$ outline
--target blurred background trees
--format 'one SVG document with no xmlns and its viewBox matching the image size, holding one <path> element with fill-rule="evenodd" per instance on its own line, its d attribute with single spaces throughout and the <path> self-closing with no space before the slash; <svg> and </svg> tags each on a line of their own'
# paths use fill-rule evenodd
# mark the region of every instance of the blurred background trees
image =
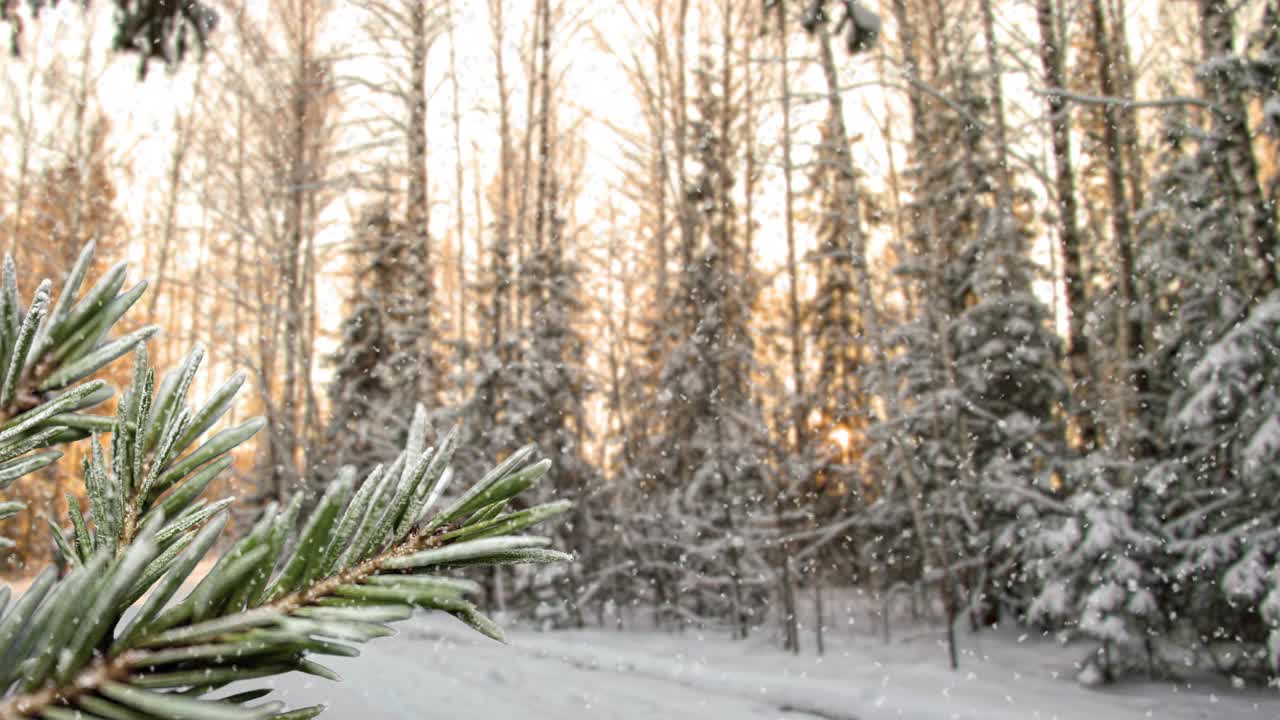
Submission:
<svg viewBox="0 0 1280 720">
<path fill-rule="evenodd" d="M 110 3 L 2 6 L 21 34 L 19 55 L 3 58 L 2 243 L 40 278 L 94 237 L 103 263 L 126 256 L 156 274 L 144 317 L 167 328 L 153 350 L 163 365 L 194 340 L 212 339 L 214 370 L 248 367 L 256 396 L 241 412 L 267 415 L 256 466 L 238 466 L 235 481 L 258 505 L 304 485 L 321 492 L 341 462 L 369 465 L 404 440 L 404 407 L 426 399 L 435 425 L 461 424 L 461 474 L 532 439 L 556 462 L 555 494 L 578 501 L 556 543 L 580 550 L 577 565 L 496 577 L 490 604 L 553 622 L 721 626 L 742 637 L 764 627 L 790 648 L 822 641 L 823 626 L 800 628 L 797 606 L 823 603 L 824 587 L 856 588 L 881 598 L 910 586 L 927 593 L 954 625 L 1028 620 L 1094 638 L 1103 672 L 1161 665 L 1159 641 L 1195 648 L 1232 673 L 1274 675 L 1265 647 L 1280 622 L 1274 466 L 1280 442 L 1276 387 L 1277 6 L 1271 0 L 1134 3 L 1117 0 L 828 0 L 630 0 L 615 5 L 558 0 L 530 2 L 212 1 L 206 52 L 139 78 Z M 66 488 L 51 470 L 48 483 L 22 485 L 52 512 Z M 142 55 L 177 61 L 182 42 L 177 31 Z M 2 528 L 11 537 L 40 532 L 35 512 Z M 7 555 L 15 571 L 41 558 Z"/>
</svg>

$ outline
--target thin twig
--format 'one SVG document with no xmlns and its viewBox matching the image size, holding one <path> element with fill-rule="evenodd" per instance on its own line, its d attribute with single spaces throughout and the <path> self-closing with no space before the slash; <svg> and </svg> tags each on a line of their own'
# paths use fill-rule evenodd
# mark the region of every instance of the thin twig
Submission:
<svg viewBox="0 0 1280 720">
<path fill-rule="evenodd" d="M 1059 88 L 1032 88 L 1032 92 L 1039 95 L 1050 96 L 1057 96 L 1075 103 L 1084 105 L 1101 106 L 1114 105 L 1126 109 L 1162 108 L 1185 106 L 1189 105 L 1214 110 L 1215 106 L 1205 99 L 1185 96 L 1179 96 L 1150 100 L 1144 100 L 1112 96 L 1090 95 L 1082 94 Z"/>
</svg>

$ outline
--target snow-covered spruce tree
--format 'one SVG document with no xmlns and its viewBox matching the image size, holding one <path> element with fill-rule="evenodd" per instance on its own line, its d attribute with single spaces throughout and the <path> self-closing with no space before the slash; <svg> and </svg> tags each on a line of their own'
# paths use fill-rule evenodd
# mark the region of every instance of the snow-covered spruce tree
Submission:
<svg viewBox="0 0 1280 720">
<path fill-rule="evenodd" d="M 1146 486 L 1158 496 L 1162 533 L 1169 555 L 1167 612 L 1192 632 L 1187 641 L 1193 649 L 1204 651 L 1217 668 L 1238 675 L 1269 677 L 1280 673 L 1280 563 L 1280 472 L 1280 297 L 1280 292 L 1272 292 L 1219 339 L 1207 346 L 1186 374 L 1184 389 L 1174 395 L 1167 426 L 1175 451 L 1148 476 Z"/>
<path fill-rule="evenodd" d="M 1153 638 L 1163 627 L 1156 605 L 1161 590 L 1160 569 L 1161 547 L 1149 495 L 1135 480 L 1136 460 L 1113 443 L 1079 457 L 1067 449 L 1061 432 L 1055 426 L 1055 409 L 1065 404 L 1066 390 L 1054 362 L 1027 364 L 1040 369 L 1028 375 L 1028 383 L 1010 396 L 1013 413 L 1002 417 L 996 428 L 1010 441 L 995 465 L 987 465 L 983 494 L 997 512 L 994 573 L 1002 582 L 1001 592 L 1027 621 L 1094 640 L 1078 679 L 1088 684 L 1109 681 L 1125 669 L 1154 667 Z M 1018 319 L 1011 319 L 1012 327 L 1026 327 L 1031 318 L 1038 317 L 1037 327 L 1047 328 L 1042 307 Z M 1046 361 L 1055 356 L 1056 341 L 1039 345 Z M 1038 301 L 1023 295 L 1026 309 L 1038 307 Z M 1003 364 L 998 354 L 989 360 L 998 368 Z M 991 309 L 998 314 L 1007 310 L 998 306 Z"/>
<path fill-rule="evenodd" d="M 587 345 L 572 321 L 581 310 L 579 298 L 580 267 L 565 253 L 564 221 L 555 205 L 556 181 L 552 179 L 547 208 L 548 233 L 542 247 L 533 247 L 523 269 L 531 312 L 530 327 L 525 329 L 508 381 L 512 385 L 507 395 L 509 422 L 557 460 L 557 476 L 546 492 L 575 501 L 575 511 L 556 529 L 562 542 L 575 545 L 585 538 L 588 488 L 597 487 L 596 471 L 583 456 L 582 443 L 588 438 L 585 397 L 588 385 L 587 371 L 580 363 Z M 576 599 L 582 583 L 569 567 L 554 583 L 551 595 L 542 597 L 539 610 L 546 619 L 582 625 L 583 620 Z"/>
<path fill-rule="evenodd" d="M 327 476 L 331 477 L 344 464 L 368 469 L 381 460 L 393 456 L 403 444 L 415 402 L 414 395 L 404 389 L 421 387 L 414 319 L 422 311 L 413 276 L 418 272 L 410 254 L 410 239 L 406 226 L 393 220 L 385 208 L 372 208 L 366 213 L 351 254 L 356 274 L 349 318 L 344 322 L 342 343 L 335 357 L 336 373 L 329 390 L 333 417 L 325 433 Z"/>
<path fill-rule="evenodd" d="M 820 494 L 809 509 L 818 524 L 848 516 L 847 505 L 876 495 L 859 469 L 871 410 L 866 391 L 868 342 L 859 309 L 860 303 L 855 287 L 855 253 L 862 253 L 862 228 L 849 226 L 862 220 L 850 214 L 858 212 L 856 203 L 851 209 L 848 195 L 857 193 L 857 177 L 843 177 L 845 165 L 836 155 L 847 151 L 847 145 L 833 137 L 833 126 L 843 133 L 844 123 L 830 121 L 822 126 L 823 136 L 811 186 L 820 194 L 816 230 L 820 244 L 815 259 L 818 269 L 818 288 L 807 309 L 813 320 L 813 343 L 818 362 L 813 405 L 820 413 L 813 429 L 812 449 L 815 474 L 813 486 L 800 490 Z M 857 577 L 860 547 L 844 547 L 836 554 L 854 563 L 853 577 Z M 845 546 L 849 544 L 852 532 L 843 534 Z M 842 502 L 821 502 L 823 496 Z M 864 499 L 863 490 L 873 491 Z M 855 232 L 860 242 L 854 246 Z"/>
<path fill-rule="evenodd" d="M 949 107 L 915 115 L 913 139 L 916 224 L 898 268 L 915 314 L 887 331 L 889 388 L 900 401 L 895 416 L 872 427 L 873 451 L 886 467 L 886 489 L 906 507 L 920 499 L 908 532 L 886 536 L 913 539 L 884 551 L 910 560 L 904 565 L 939 583 L 948 615 L 969 607 L 971 621 L 995 621 L 1002 606 L 1018 611 L 1026 604 L 1017 519 L 1035 508 L 1021 507 L 1048 487 L 1061 449 L 1053 414 L 1065 390 L 1058 365 L 1059 349 L 1045 306 L 1033 294 L 1034 268 L 1026 252 L 1026 220 L 1017 211 L 1017 187 L 1007 168 L 1000 136 L 1003 124 L 997 87 L 985 81 L 997 70 L 983 63 L 970 40 L 975 30 L 957 22 L 950 30 L 954 51 L 936 77 L 925 80 L 952 99 Z M 913 461 L 910 468 L 894 462 L 894 446 L 901 446 Z M 873 514 L 895 507 L 890 501 L 873 507 Z"/>
<path fill-rule="evenodd" d="M 13 264 L 6 263 L 1 347 L 8 364 L 0 426 L 0 473 L 10 480 L 52 461 L 52 452 L 38 448 L 92 437 L 83 470 L 88 512 L 72 497 L 66 529 L 54 525 L 52 533 L 69 572 L 63 577 L 49 567 L 19 597 L 0 589 L 0 718 L 134 718 L 207 720 L 311 718 L 324 707 L 286 710 L 281 702 L 257 702 L 271 691 L 227 686 L 296 670 L 335 679 L 313 656 L 357 654 L 352 644 L 391 634 L 388 623 L 408 618 L 414 608 L 442 609 L 494 639 L 502 633 L 464 597 L 478 588 L 473 581 L 432 573 L 461 566 L 555 562 L 569 557 L 546 548 L 547 538 L 515 534 L 569 509 L 563 501 L 506 513 L 510 502 L 540 481 L 550 462 L 533 462 L 533 445 L 518 450 L 438 511 L 452 478 L 456 432 L 427 447 L 426 412 L 416 408 L 403 450 L 357 482 L 349 466 L 328 487 L 309 517 L 301 518 L 302 496 L 267 508 L 253 528 L 218 556 L 208 573 L 179 599 L 180 590 L 226 529 L 230 497 L 212 501 L 201 497 L 210 483 L 233 463 L 229 453 L 264 426 L 261 418 L 205 436 L 229 408 L 244 376 L 233 377 L 201 405 L 189 406 L 188 392 L 203 354 L 198 348 L 157 384 L 143 341 L 153 329 L 103 343 L 103 337 L 142 289 L 119 295 L 124 268 L 117 268 L 75 303 L 93 247 L 88 248 L 70 274 L 63 293 L 51 307 L 48 282 L 41 285 L 27 313 L 17 311 Z M 76 413 L 109 397 L 103 382 L 71 384 L 131 350 L 135 357 L 132 379 L 111 418 Z M 109 453 L 99 439 L 110 434 Z"/>
<path fill-rule="evenodd" d="M 1194 652 L 1202 663 L 1236 675 L 1276 675 L 1275 544 L 1267 529 L 1274 526 L 1278 502 L 1269 488 L 1275 458 L 1271 426 L 1277 413 L 1275 281 L 1273 263 L 1264 261 L 1275 241 L 1273 211 L 1263 207 L 1244 102 L 1251 93 L 1268 99 L 1274 91 L 1273 37 L 1262 37 L 1263 53 L 1250 59 L 1234 51 L 1231 11 L 1219 2 L 1203 2 L 1204 58 L 1196 74 L 1211 105 L 1202 127 L 1179 111 L 1166 118 L 1167 161 L 1139 215 L 1141 306 L 1145 350 L 1132 370 L 1144 374 L 1146 391 L 1125 431 L 1147 451 L 1137 461 L 1125 447 L 1101 449 L 1088 458 L 1070 481 L 1068 502 L 1076 517 L 1045 525 L 1047 532 L 1029 544 L 1040 545 L 1042 593 L 1032 610 L 1045 617 L 1055 616 L 1103 642 L 1095 677 L 1108 677 L 1127 666 L 1161 671 L 1169 649 Z"/>
<path fill-rule="evenodd" d="M 503 204 L 504 170 L 500 169 L 495 203 L 499 217 L 492 245 L 485 338 L 477 344 L 478 369 L 458 383 L 470 393 L 455 410 L 464 436 L 472 446 L 459 464 L 464 467 L 481 459 L 481 450 L 501 458 L 515 449 L 517 442 L 534 441 L 557 466 L 555 478 L 526 501 L 537 502 L 554 497 L 573 501 L 574 508 L 553 531 L 555 543 L 584 548 L 578 564 L 509 572 L 498 603 L 551 624 L 584 624 L 579 599 L 584 584 L 579 571 L 594 564 L 611 549 L 585 541 L 588 523 L 593 521 L 600 488 L 597 470 L 586 460 L 584 446 L 589 437 L 587 401 L 591 376 L 584 364 L 586 341 L 581 333 L 583 269 L 576 258 L 581 252 L 569 212 L 578 185 L 573 162 L 564 157 L 576 151 L 556 130 L 561 109 L 556 73 L 555 37 L 564 18 L 552 2 L 532 2 L 535 48 L 530 89 L 534 111 L 530 124 L 526 205 L 520 213 L 530 221 L 520 245 L 518 268 L 510 269 L 509 207 Z"/>
<path fill-rule="evenodd" d="M 1012 214 L 997 207 L 989 209 L 979 236 L 983 238 L 982 260 L 975 275 L 975 300 L 956 321 L 953 341 L 957 388 L 965 406 L 964 431 L 972 443 L 971 463 L 977 475 L 962 500 L 971 552 L 983 563 L 973 572 L 976 608 L 987 621 L 998 621 L 1000 607 L 1020 615 L 1027 607 L 1029 591 L 1023 550 L 1029 519 L 1044 509 L 1036 500 L 1054 494 L 1066 451 L 1056 411 L 1066 400 L 1066 387 L 1060 367 L 1061 348 L 1046 307 L 1033 291 L 1034 270 L 1027 255 L 1022 222 Z"/>
<path fill-rule="evenodd" d="M 1262 37 L 1263 53 L 1250 59 L 1234 51 L 1232 10 L 1222 2 L 1200 2 L 1205 59 L 1196 71 L 1209 107 L 1201 126 L 1179 109 L 1165 119 L 1166 161 L 1137 217 L 1141 252 L 1137 259 L 1143 304 L 1126 312 L 1141 312 L 1145 351 L 1129 370 L 1143 375 L 1145 389 L 1123 430 L 1128 438 L 1099 449 L 1079 464 L 1066 486 L 1068 513 L 1051 514 L 1027 545 L 1041 559 L 1034 568 L 1042 589 L 1032 608 L 1032 618 L 1057 620 L 1100 641 L 1099 653 L 1087 664 L 1083 679 L 1107 679 L 1130 667 L 1161 672 L 1169 667 L 1168 650 L 1191 651 L 1202 664 L 1237 675 L 1276 675 L 1277 620 L 1274 527 L 1279 506 L 1272 490 L 1277 405 L 1277 310 L 1273 261 L 1265 260 L 1275 242 L 1273 211 L 1263 203 L 1244 104 L 1250 93 L 1268 99 L 1274 91 L 1273 36 Z"/>
<path fill-rule="evenodd" d="M 1143 483 L 1165 549 L 1160 566 L 1165 588 L 1157 600 L 1173 641 L 1200 652 L 1218 668 L 1237 674 L 1276 675 L 1277 629 L 1275 560 L 1280 549 L 1272 529 L 1280 512 L 1280 497 L 1274 492 L 1280 381 L 1280 295 L 1251 296 L 1250 288 L 1261 285 L 1242 246 L 1249 239 L 1233 208 L 1219 125 L 1203 131 L 1179 121 L 1168 130 L 1173 161 L 1157 182 L 1160 190 L 1143 214 L 1147 251 L 1142 258 L 1148 289 L 1154 350 L 1147 363 L 1154 391 L 1156 416 L 1151 434 L 1165 439 Z"/>
<path fill-rule="evenodd" d="M 1129 475 L 1105 460 L 1110 456 L 1095 452 L 1073 467 L 1067 492 L 1057 494 L 1045 493 L 1023 504 L 1020 541 L 1024 544 L 1022 553 L 1033 594 L 1026 619 L 1080 634 L 1097 641 L 1084 661 L 1079 680 L 1087 684 L 1109 681 L 1125 670 L 1145 667 L 1153 671 L 1156 659 L 1153 637 L 1165 628 L 1157 608 L 1162 576 L 1160 539 L 1155 530 L 1157 522 L 1143 487 L 1121 480 Z"/>
<path fill-rule="evenodd" d="M 762 527 L 769 519 L 752 517 L 751 508 L 762 507 L 766 484 L 761 469 L 769 451 L 766 425 L 751 396 L 750 380 L 754 357 L 747 321 L 755 290 L 753 275 L 742 272 L 742 248 L 733 198 L 733 137 L 725 135 L 741 131 L 733 87 L 723 88 L 723 66 L 704 56 L 696 72 L 698 91 L 691 131 L 696 139 L 698 174 L 690 183 L 688 201 L 697 208 L 696 227 L 687 240 L 692 241 L 668 315 L 680 332 L 661 372 L 661 387 L 654 410 L 661 421 L 642 461 L 654 463 L 654 477 L 664 485 L 655 489 L 655 501 L 675 527 L 665 541 L 665 565 L 675 586 L 670 610 L 697 623 L 727 617 L 735 636 L 745 636 L 751 626 L 762 621 L 769 564 L 763 554 Z"/>
</svg>

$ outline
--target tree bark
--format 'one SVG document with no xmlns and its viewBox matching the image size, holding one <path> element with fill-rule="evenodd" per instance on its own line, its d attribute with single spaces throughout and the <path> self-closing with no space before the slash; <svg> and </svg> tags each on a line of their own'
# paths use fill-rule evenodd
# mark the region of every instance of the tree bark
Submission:
<svg viewBox="0 0 1280 720">
<path fill-rule="evenodd" d="M 1140 400 L 1146 392 L 1146 375 L 1139 366 L 1143 355 L 1143 332 L 1136 293 L 1136 267 L 1131 202 L 1127 192 L 1120 108 L 1111 103 L 1102 106 L 1104 151 L 1106 158 L 1106 173 L 1110 204 L 1108 212 L 1120 267 L 1117 274 L 1118 306 L 1117 326 L 1122 376 L 1120 384 L 1127 396 L 1115 421 L 1117 433 L 1127 435 L 1116 439 L 1132 453 L 1137 453 L 1137 438 L 1132 435 Z M 1116 67 L 1111 34 L 1102 0 L 1090 0 L 1090 15 L 1097 57 L 1099 89 L 1103 96 L 1112 97 L 1117 93 Z"/>
<path fill-rule="evenodd" d="M 1205 85 L 1214 106 L 1213 123 L 1216 134 L 1222 138 L 1222 159 L 1229 170 L 1230 192 L 1235 199 L 1235 213 L 1243 234 L 1240 250 L 1248 260 L 1254 299 L 1260 298 L 1276 287 L 1276 264 L 1280 254 L 1277 248 L 1274 209 L 1263 192 L 1258 180 L 1258 166 L 1253 149 L 1246 102 L 1241 90 L 1225 71 L 1211 71 L 1206 74 Z M 1200 36 L 1204 62 L 1225 61 L 1235 56 L 1234 3 L 1224 0 L 1199 0 Z"/>
<path fill-rule="evenodd" d="M 465 239 L 466 233 L 464 207 L 464 165 L 462 152 L 460 94 L 456 56 L 456 39 L 454 28 L 452 0 L 448 0 L 446 5 L 449 49 L 448 66 L 452 90 L 451 117 L 453 133 L 455 160 L 455 224 L 456 240 L 457 328 L 459 343 L 464 363 L 467 343 L 468 292 L 465 268 Z"/>
<path fill-rule="evenodd" d="M 780 57 L 779 80 L 782 98 L 782 164 L 784 187 L 784 225 L 787 249 L 788 295 L 791 372 L 793 385 L 790 421 L 793 427 L 793 455 L 803 463 L 807 460 L 808 442 L 806 422 L 808 400 L 804 364 L 805 339 L 799 300 L 799 276 L 794 204 L 792 140 L 789 41 L 790 27 L 787 21 L 784 2 L 777 4 Z M 799 653 L 799 637 L 798 620 L 790 570 L 791 544 L 784 541 L 780 549 L 781 576 L 784 612 L 785 648 L 795 653 Z M 787 529 L 782 523 L 784 500 L 792 493 L 792 488 L 781 487 L 775 503 L 775 511 L 779 524 L 779 532 L 785 534 Z M 807 483 L 807 477 L 793 479 Z"/>
<path fill-rule="evenodd" d="M 299 377 L 304 289 L 301 264 L 303 249 L 306 239 L 305 218 L 308 177 L 308 115 L 310 108 L 310 79 L 313 72 L 311 50 L 311 4 L 305 0 L 299 4 L 296 32 L 297 48 L 290 88 L 290 140 L 288 148 L 289 178 L 286 233 L 281 255 L 284 299 L 284 376 L 276 423 L 279 445 L 277 462 L 273 468 L 273 493 L 279 502 L 284 502 L 297 482 L 298 414 Z"/>
<path fill-rule="evenodd" d="M 503 25 L 503 0 L 490 0 L 498 98 L 500 145 L 499 172 L 499 200 L 496 215 L 496 240 L 492 252 L 493 282 L 490 339 L 491 347 L 505 363 L 506 355 L 503 340 L 503 329 L 512 326 L 510 302 L 511 287 L 510 260 L 512 225 L 512 164 L 513 160 L 509 100 L 504 63 L 504 51 L 505 33 Z"/>
<path fill-rule="evenodd" d="M 1095 384 L 1085 324 L 1088 311 L 1087 284 L 1084 277 L 1082 254 L 1083 239 L 1078 222 L 1078 209 L 1068 104 L 1062 95 L 1051 92 L 1046 96 L 1048 116 L 1055 167 L 1055 191 L 1059 225 L 1059 253 L 1062 259 L 1067 327 L 1067 357 L 1076 399 L 1074 419 L 1082 450 L 1087 452 L 1097 446 L 1100 433 L 1095 404 Z M 1036 10 L 1040 41 L 1040 57 L 1047 83 L 1053 90 L 1066 89 L 1063 55 L 1065 43 L 1057 32 L 1057 15 L 1053 0 L 1037 0 Z"/>
<path fill-rule="evenodd" d="M 430 45 L 425 4 L 416 0 L 407 3 L 411 25 L 410 32 L 411 60 L 409 82 L 407 145 L 409 172 L 407 219 L 411 242 L 410 246 L 414 264 L 418 269 L 421 297 L 419 317 L 415 318 L 414 340 L 417 359 L 418 394 L 428 406 L 433 405 L 439 389 L 436 384 L 432 342 L 432 314 L 434 310 L 434 271 L 430 233 L 430 202 L 428 140 L 426 125 L 427 97 L 425 70 Z"/>
</svg>

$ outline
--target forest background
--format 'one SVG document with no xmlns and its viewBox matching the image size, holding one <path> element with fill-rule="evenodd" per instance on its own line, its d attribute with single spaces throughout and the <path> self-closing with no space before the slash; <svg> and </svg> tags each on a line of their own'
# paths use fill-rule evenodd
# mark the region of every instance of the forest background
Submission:
<svg viewBox="0 0 1280 720">
<path fill-rule="evenodd" d="M 1280 119 L 1280 11 L 1274 2 L 1077 0 L 884 0 L 878 4 L 720 0 L 272 1 L 206 3 L 218 18 L 205 51 L 168 65 L 178 46 L 156 47 L 151 63 L 110 51 L 116 29 L 109 3 L 12 9 L 15 53 L 1 61 L 0 243 L 34 279 L 63 272 L 88 240 L 99 243 L 95 275 L 126 259 L 151 287 L 127 322 L 158 325 L 156 364 L 175 364 L 195 342 L 211 349 L 197 393 L 244 369 L 254 393 L 229 419 L 264 414 L 271 422 L 224 479 L 255 509 L 300 487 L 322 489 L 343 462 L 367 467 L 399 445 L 414 400 L 433 406 L 435 428 L 463 427 L 462 474 L 535 439 L 557 465 L 549 491 L 578 501 L 558 543 L 580 553 L 571 569 L 493 574 L 488 604 L 561 624 L 651 622 L 666 626 L 716 625 L 742 637 L 767 623 L 790 649 L 801 645 L 795 596 L 838 585 L 883 594 L 914 585 L 934 595 L 946 617 L 984 626 L 1004 617 L 1077 631 L 1097 641 L 1105 664 L 1159 665 L 1160 643 L 1197 648 L 1206 663 L 1243 675 L 1274 676 L 1280 611 L 1277 378 L 1276 121 Z M 5 551 L 14 575 L 49 559 L 46 517 L 64 512 L 75 455 L 8 493 L 37 509 L 0 525 L 26 552 Z"/>
</svg>

